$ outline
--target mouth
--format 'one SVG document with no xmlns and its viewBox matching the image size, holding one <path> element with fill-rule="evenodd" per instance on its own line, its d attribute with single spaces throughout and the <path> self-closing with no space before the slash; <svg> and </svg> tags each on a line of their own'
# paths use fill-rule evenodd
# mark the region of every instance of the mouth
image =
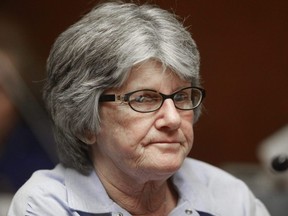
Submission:
<svg viewBox="0 0 288 216">
<path fill-rule="evenodd" d="M 157 149 L 157 151 L 160 151 L 164 153 L 168 153 L 169 151 L 169 153 L 174 152 L 172 153 L 179 152 L 180 147 L 182 146 L 180 142 L 152 142 L 154 143 L 150 143 L 144 148 L 150 149 L 152 150 L 153 148 L 153 151 Z"/>
<path fill-rule="evenodd" d="M 150 142 L 144 146 L 156 145 L 157 146 L 161 146 L 165 147 L 165 146 L 169 147 L 170 146 L 181 145 L 181 142 L 179 141 L 152 141 L 154 142 Z"/>
</svg>

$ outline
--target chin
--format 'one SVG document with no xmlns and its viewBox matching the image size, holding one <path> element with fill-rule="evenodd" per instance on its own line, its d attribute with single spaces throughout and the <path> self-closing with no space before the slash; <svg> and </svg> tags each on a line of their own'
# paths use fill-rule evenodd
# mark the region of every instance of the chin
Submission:
<svg viewBox="0 0 288 216">
<path fill-rule="evenodd" d="M 145 182 L 150 181 L 165 181 L 168 179 L 179 170 L 182 165 L 182 162 L 177 162 L 172 163 L 160 164 L 160 161 L 159 161 L 157 166 L 152 166 L 151 164 L 145 167 L 142 167 L 141 171 L 139 170 L 135 173 L 133 175 L 137 174 L 136 175 L 135 177 L 141 181 Z"/>
<path fill-rule="evenodd" d="M 163 160 L 159 160 L 158 162 L 158 166 L 155 168 L 157 169 L 159 174 L 168 174 L 172 175 L 180 169 L 182 165 L 185 158 L 171 158 L 167 157 L 163 162 Z"/>
</svg>

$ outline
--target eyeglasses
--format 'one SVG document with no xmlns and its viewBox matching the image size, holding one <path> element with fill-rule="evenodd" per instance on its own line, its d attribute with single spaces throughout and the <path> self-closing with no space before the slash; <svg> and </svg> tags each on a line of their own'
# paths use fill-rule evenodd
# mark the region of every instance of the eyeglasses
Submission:
<svg viewBox="0 0 288 216">
<path fill-rule="evenodd" d="M 166 99 L 172 99 L 176 108 L 180 110 L 192 110 L 198 107 L 201 103 L 205 96 L 205 90 L 201 88 L 197 87 L 188 87 L 180 89 L 172 94 L 168 95 L 163 94 L 154 90 L 148 89 L 139 90 L 127 93 L 123 95 L 107 94 L 101 95 L 98 102 L 113 102 L 117 101 L 126 102 L 134 111 L 144 113 L 152 112 L 160 109 Z"/>
</svg>

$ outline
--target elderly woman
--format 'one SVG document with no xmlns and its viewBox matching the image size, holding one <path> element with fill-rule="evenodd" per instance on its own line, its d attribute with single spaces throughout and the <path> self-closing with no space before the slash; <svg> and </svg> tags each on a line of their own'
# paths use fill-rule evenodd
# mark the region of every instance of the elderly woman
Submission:
<svg viewBox="0 0 288 216">
<path fill-rule="evenodd" d="M 189 33 L 174 15 L 155 6 L 118 2 L 101 3 L 78 22 L 62 33 L 53 46 L 48 62 L 48 77 L 44 92 L 44 98 L 53 121 L 56 139 L 59 149 L 60 164 L 53 170 L 44 170 L 36 172 L 16 194 L 10 208 L 9 215 L 55 215 L 59 216 L 70 215 L 131 215 L 168 216 L 190 215 L 197 216 L 264 216 L 269 215 L 264 206 L 258 201 L 241 181 L 214 167 L 202 162 L 186 158 L 193 145 L 193 125 L 199 117 L 202 101 L 206 92 L 200 87 L 199 68 L 199 55 L 195 44 Z"/>
</svg>

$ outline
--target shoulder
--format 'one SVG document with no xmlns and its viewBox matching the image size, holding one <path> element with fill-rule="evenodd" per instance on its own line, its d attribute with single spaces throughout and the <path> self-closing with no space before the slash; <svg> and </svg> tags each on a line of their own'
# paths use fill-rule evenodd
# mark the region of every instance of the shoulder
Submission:
<svg viewBox="0 0 288 216">
<path fill-rule="evenodd" d="M 217 167 L 202 161 L 197 160 L 189 158 L 186 158 L 181 168 L 175 177 L 182 180 L 186 184 L 194 189 L 196 184 L 197 185 L 196 189 L 200 189 L 205 190 L 214 195 L 212 196 L 224 196 L 226 190 L 227 191 L 237 190 L 241 193 L 245 192 L 249 192 L 249 190 L 245 183 L 241 180 L 237 178 L 225 171 Z"/>
<path fill-rule="evenodd" d="M 52 170 L 42 170 L 36 171 L 26 183 L 18 190 L 13 199 L 10 207 L 8 215 L 32 215 L 36 214 L 40 216 L 43 209 L 47 209 L 47 212 L 54 210 L 55 212 L 55 208 L 63 209 L 67 208 L 65 201 L 67 199 L 65 183 L 65 169 L 62 165 L 58 165 Z"/>
<path fill-rule="evenodd" d="M 251 192 L 247 185 L 241 180 L 232 175 L 224 170 L 212 165 L 205 162 L 189 158 L 187 158 L 184 163 L 180 171 L 181 175 L 185 179 L 189 180 L 189 179 L 207 189 L 213 192 L 213 196 L 219 196 L 226 197 L 230 195 L 234 196 L 237 194 L 243 196 L 244 194 L 248 196 Z"/>
<path fill-rule="evenodd" d="M 266 208 L 263 205 L 253 194 L 246 184 L 241 180 L 237 178 L 225 171 L 219 168 L 204 162 L 189 158 L 184 161 L 183 165 L 179 171 L 175 176 L 177 185 L 182 185 L 182 193 L 187 199 L 192 200 L 196 203 L 199 208 L 205 210 L 205 208 L 213 209 L 216 215 L 239 215 L 239 212 L 245 212 L 245 215 L 261 216 L 268 215 Z M 227 203 L 232 201 L 233 201 L 228 209 L 227 207 Z M 197 200 L 193 200 L 196 195 Z M 231 212 L 231 208 L 235 209 Z"/>
</svg>

